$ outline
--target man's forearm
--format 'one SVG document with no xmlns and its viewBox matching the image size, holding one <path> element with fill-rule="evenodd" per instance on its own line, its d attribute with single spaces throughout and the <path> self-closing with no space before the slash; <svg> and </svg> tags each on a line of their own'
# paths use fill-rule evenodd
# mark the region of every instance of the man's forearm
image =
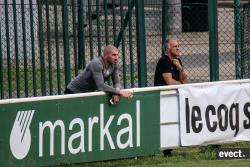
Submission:
<svg viewBox="0 0 250 167">
<path fill-rule="evenodd" d="M 187 82 L 187 77 L 186 73 L 182 70 L 180 73 L 180 82 L 183 84 Z"/>
</svg>

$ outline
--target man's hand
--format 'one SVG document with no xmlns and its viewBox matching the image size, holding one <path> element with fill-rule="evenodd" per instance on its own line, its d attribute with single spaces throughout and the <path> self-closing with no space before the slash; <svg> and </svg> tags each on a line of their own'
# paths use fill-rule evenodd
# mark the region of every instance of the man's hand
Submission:
<svg viewBox="0 0 250 167">
<path fill-rule="evenodd" d="M 174 59 L 172 60 L 174 65 L 176 66 L 179 71 L 182 71 L 183 69 L 182 65 L 181 65 L 179 60 L 178 59 Z"/>
<path fill-rule="evenodd" d="M 120 99 L 120 96 L 121 94 L 121 96 L 128 98 L 126 99 L 131 99 L 133 97 L 133 93 L 131 91 L 125 90 L 120 90 L 119 93 L 120 94 L 120 95 L 113 95 L 112 96 L 111 100 L 110 98 L 111 101 L 110 102 L 111 104 L 115 104 L 119 103 Z"/>
<path fill-rule="evenodd" d="M 120 96 L 118 95 L 112 95 L 112 100 L 113 104 L 115 104 L 119 103 L 120 99 Z"/>
<path fill-rule="evenodd" d="M 126 90 L 120 90 L 120 95 L 128 99 L 131 99 L 133 96 L 133 92 Z"/>
</svg>

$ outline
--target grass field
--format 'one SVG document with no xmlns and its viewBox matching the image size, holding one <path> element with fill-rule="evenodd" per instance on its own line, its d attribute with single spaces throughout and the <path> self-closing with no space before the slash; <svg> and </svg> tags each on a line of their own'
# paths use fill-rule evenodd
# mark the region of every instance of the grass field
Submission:
<svg viewBox="0 0 250 167">
<path fill-rule="evenodd" d="M 57 167 L 171 167 L 173 166 L 196 167 L 250 167 L 250 159 L 246 160 L 217 160 L 215 156 L 215 149 L 211 146 L 202 146 L 200 147 L 186 147 L 174 149 L 172 153 L 172 156 L 168 157 L 164 157 L 163 154 L 153 156 L 149 156 L 133 158 L 120 160 L 114 160 L 99 162 L 85 163 L 79 164 L 61 165 Z M 223 148 L 250 148 L 250 142 L 241 142 L 240 143 L 228 144 L 224 144 L 220 146 Z"/>
</svg>

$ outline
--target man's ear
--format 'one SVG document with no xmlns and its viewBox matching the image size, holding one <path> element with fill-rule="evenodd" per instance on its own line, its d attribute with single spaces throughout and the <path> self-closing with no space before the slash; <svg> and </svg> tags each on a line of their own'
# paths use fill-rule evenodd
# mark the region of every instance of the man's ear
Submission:
<svg viewBox="0 0 250 167">
<path fill-rule="evenodd" d="M 103 56 L 103 60 L 104 58 L 106 61 L 107 57 L 107 54 L 103 54 L 102 58 Z"/>
<path fill-rule="evenodd" d="M 167 48 L 164 52 L 165 55 L 168 55 L 168 50 Z"/>
</svg>

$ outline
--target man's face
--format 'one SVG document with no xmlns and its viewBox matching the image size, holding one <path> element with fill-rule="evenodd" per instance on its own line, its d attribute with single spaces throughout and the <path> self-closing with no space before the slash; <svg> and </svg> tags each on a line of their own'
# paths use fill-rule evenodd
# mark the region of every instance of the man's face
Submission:
<svg viewBox="0 0 250 167">
<path fill-rule="evenodd" d="M 168 48 L 169 53 L 172 57 L 177 58 L 180 54 L 180 46 L 177 41 L 178 40 L 173 40 L 175 39 L 169 41 L 169 50 Z"/>
<path fill-rule="evenodd" d="M 108 52 L 107 53 L 106 57 L 107 55 L 107 61 L 111 64 L 117 64 L 118 62 L 119 55 L 119 51 L 116 49 L 112 49 Z"/>
</svg>

